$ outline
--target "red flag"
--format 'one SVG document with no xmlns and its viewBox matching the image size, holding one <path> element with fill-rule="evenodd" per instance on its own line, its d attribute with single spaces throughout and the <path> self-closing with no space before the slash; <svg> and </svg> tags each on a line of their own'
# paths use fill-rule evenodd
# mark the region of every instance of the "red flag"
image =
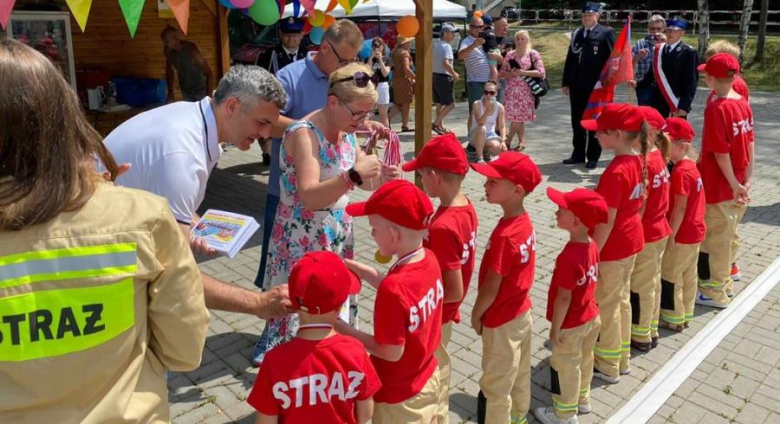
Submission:
<svg viewBox="0 0 780 424">
<path fill-rule="evenodd" d="M 615 88 L 618 84 L 628 82 L 634 78 L 631 49 L 631 20 L 629 16 L 626 24 L 619 35 L 608 60 L 605 64 L 599 78 L 590 96 L 582 119 L 595 119 L 600 115 L 601 111 L 606 104 L 613 102 Z"/>
</svg>

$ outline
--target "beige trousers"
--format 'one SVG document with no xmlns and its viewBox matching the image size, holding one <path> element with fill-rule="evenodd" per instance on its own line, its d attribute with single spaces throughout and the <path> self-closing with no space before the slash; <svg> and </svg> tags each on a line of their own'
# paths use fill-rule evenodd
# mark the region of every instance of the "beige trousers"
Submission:
<svg viewBox="0 0 780 424">
<path fill-rule="evenodd" d="M 482 391 L 486 399 L 486 424 L 524 423 L 530 406 L 531 390 L 530 372 L 532 324 L 531 312 L 530 310 L 498 328 L 484 328 L 482 333 L 483 349 L 482 368 L 483 374 L 479 382 Z"/>
<path fill-rule="evenodd" d="M 668 236 L 660 240 L 646 244 L 641 252 L 637 255 L 630 281 L 631 316 L 632 320 L 631 333 L 631 340 L 643 343 L 651 343 L 652 322 L 655 316 L 656 296 L 660 297 L 661 271 L 661 262 L 668 238 Z"/>
<path fill-rule="evenodd" d="M 441 343 L 435 354 L 438 361 L 438 366 L 440 378 L 440 385 L 439 389 L 437 410 L 436 417 L 439 424 L 449 424 L 449 387 L 451 371 L 451 359 L 447 349 L 452 333 L 453 322 L 451 321 L 442 325 L 441 339 Z"/>
<path fill-rule="evenodd" d="M 702 294 L 722 304 L 728 304 L 730 300 L 727 293 L 733 290 L 733 282 L 730 276 L 731 266 L 739 244 L 739 240 L 737 236 L 737 227 L 744 215 L 746 207 L 738 206 L 732 200 L 706 206 L 705 219 L 707 230 L 705 239 L 701 246 L 701 250 L 709 255 L 710 280 L 699 282 L 699 289 Z"/>
<path fill-rule="evenodd" d="M 671 325 L 682 325 L 692 320 L 693 316 L 698 276 L 697 261 L 700 243 L 695 244 L 676 244 L 674 248 L 664 253 L 662 271 L 662 289 L 660 318 Z"/>
<path fill-rule="evenodd" d="M 556 416 L 561 419 L 566 419 L 576 414 L 578 404 L 584 404 L 589 401 L 591 380 L 593 375 L 593 366 L 594 358 L 593 351 L 601 324 L 599 317 L 575 328 L 561 330 L 561 344 L 554 344 L 550 361 L 551 373 L 552 399 Z"/>
<path fill-rule="evenodd" d="M 402 402 L 393 404 L 375 402 L 372 420 L 372 424 L 420 423 L 425 424 L 436 424 L 437 402 L 440 381 L 439 378 L 439 371 L 437 368 L 418 394 Z"/>
<path fill-rule="evenodd" d="M 621 369 L 627 369 L 630 356 L 631 319 L 630 290 L 630 277 L 633 271 L 636 255 L 616 261 L 601 262 L 599 266 L 599 277 L 596 290 L 596 298 L 600 311 L 601 326 L 599 338 L 594 349 L 595 360 L 594 365 L 601 372 L 610 376 L 619 377 Z"/>
</svg>

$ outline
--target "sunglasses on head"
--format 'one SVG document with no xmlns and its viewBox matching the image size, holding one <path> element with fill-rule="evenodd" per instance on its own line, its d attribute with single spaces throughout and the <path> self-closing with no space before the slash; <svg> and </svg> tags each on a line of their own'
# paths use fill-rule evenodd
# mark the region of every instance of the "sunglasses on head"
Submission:
<svg viewBox="0 0 780 424">
<path fill-rule="evenodd" d="M 485 90 L 482 92 L 486 95 L 496 95 L 497 93 L 497 91 Z"/>
<path fill-rule="evenodd" d="M 362 71 L 357 71 L 352 76 L 343 78 L 332 82 L 329 87 L 330 89 L 336 84 L 349 81 L 353 81 L 355 85 L 359 88 L 363 88 L 367 86 L 368 82 L 372 80 L 372 76 L 367 73 Z"/>
</svg>

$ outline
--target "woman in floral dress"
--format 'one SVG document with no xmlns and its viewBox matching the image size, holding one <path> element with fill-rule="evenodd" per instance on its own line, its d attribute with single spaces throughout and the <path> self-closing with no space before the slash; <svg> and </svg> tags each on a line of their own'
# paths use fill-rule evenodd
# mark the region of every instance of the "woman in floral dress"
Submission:
<svg viewBox="0 0 780 424">
<path fill-rule="evenodd" d="M 359 149 L 353 134 L 373 112 L 378 95 L 371 80 L 371 69 L 363 64 L 353 63 L 344 66 L 330 75 L 330 86 L 326 106 L 290 125 L 285 132 L 280 153 L 280 201 L 272 232 L 265 278 L 266 289 L 286 283 L 292 266 L 307 252 L 321 250 L 331 251 L 347 259 L 354 258 L 354 246 L 352 230 L 352 218 L 343 211 L 348 203 L 350 190 L 359 186 L 349 177 L 352 169 L 363 180 L 359 187 L 365 189 L 377 189 L 385 179 L 396 178 L 398 169 L 381 164 L 374 155 L 368 156 Z M 268 321 L 253 354 L 255 364 L 260 365 L 267 351 L 293 338 L 297 330 L 298 318 L 296 314 L 290 314 L 281 318 Z M 348 314 L 350 324 L 357 326 L 357 305 L 354 297 L 349 301 L 350 311 L 343 310 L 341 314 Z"/>
<path fill-rule="evenodd" d="M 544 78 L 545 74 L 544 64 L 539 53 L 531 48 L 528 31 L 520 30 L 515 33 L 515 50 L 509 52 L 503 62 L 500 76 L 507 80 L 507 89 L 504 98 L 504 105 L 506 112 L 506 121 L 510 123 L 506 142 L 509 147 L 516 133 L 520 144 L 512 150 L 522 151 L 526 148 L 525 133 L 525 123 L 535 121 L 535 113 L 534 96 L 523 77 Z"/>
</svg>

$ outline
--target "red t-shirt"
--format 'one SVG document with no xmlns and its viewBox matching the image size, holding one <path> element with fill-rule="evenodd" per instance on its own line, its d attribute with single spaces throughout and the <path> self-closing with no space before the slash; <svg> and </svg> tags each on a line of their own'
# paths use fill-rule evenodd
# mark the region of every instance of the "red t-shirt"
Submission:
<svg viewBox="0 0 780 424">
<path fill-rule="evenodd" d="M 442 272 L 456 270 L 460 270 L 463 282 L 463 297 L 457 302 L 443 304 L 442 322 L 447 323 L 451 321 L 460 322 L 459 308 L 467 293 L 474 267 L 478 220 L 473 204 L 469 201 L 468 205 L 459 207 L 439 207 L 433 217 L 429 229 L 428 234 L 424 242 L 424 246 L 434 252 Z"/>
<path fill-rule="evenodd" d="M 316 341 L 297 338 L 268 352 L 247 401 L 253 408 L 266 415 L 279 416 L 279 422 L 356 423 L 355 407 L 357 401 L 371 398 L 381 386 L 380 381 L 362 344 L 355 339 L 340 334 L 325 339 Z"/>
<path fill-rule="evenodd" d="M 732 85 L 732 89 L 746 100 L 749 102 L 749 90 L 747 85 L 741 75 L 737 75 L 734 80 Z M 709 95 L 705 104 L 708 105 L 717 98 L 717 94 L 713 89 Z"/>
<path fill-rule="evenodd" d="M 754 141 L 753 116 L 750 106 L 744 99 L 738 99 L 718 98 L 706 107 L 705 112 L 702 139 L 702 153 L 699 167 L 704 185 L 707 205 L 733 200 L 733 193 L 729 184 L 719 167 L 715 157 L 716 153 L 729 154 L 735 177 L 740 183 L 744 183 L 749 162 L 749 144 Z"/>
<path fill-rule="evenodd" d="M 531 305 L 529 294 L 535 275 L 535 235 L 530 216 L 526 213 L 515 217 L 501 219 L 492 233 L 482 259 L 478 280 L 480 289 L 484 283 L 489 269 L 502 276 L 499 292 L 494 301 L 482 317 L 482 325 L 489 328 L 496 328 L 512 320 L 530 309 Z"/>
<path fill-rule="evenodd" d="M 675 195 L 683 195 L 687 197 L 687 201 L 682 223 L 675 240 L 679 244 L 695 244 L 703 241 L 706 233 L 706 227 L 704 219 L 706 202 L 702 179 L 694 161 L 686 159 L 677 163 L 673 169 L 671 177 L 669 220 L 671 220 L 671 213 L 674 209 Z"/>
<path fill-rule="evenodd" d="M 419 393 L 435 370 L 438 364 L 434 354 L 441 341 L 441 320 L 443 297 L 443 288 L 440 268 L 432 251 L 426 249 L 424 259 L 415 263 L 405 263 L 394 267 L 382 281 L 377 291 L 374 310 L 374 338 L 379 344 L 404 345 L 404 351 L 401 359 L 396 362 L 390 362 L 374 356 L 370 357 L 382 382 L 382 388 L 375 394 L 374 401 L 393 404 L 404 401 Z"/>
<path fill-rule="evenodd" d="M 643 161 L 639 156 L 629 155 L 620 155 L 614 157 L 600 178 L 596 191 L 604 197 L 609 208 L 616 208 L 617 212 L 613 228 L 609 235 L 607 240 L 600 253 L 600 261 L 614 261 L 626 258 L 641 251 L 644 245 L 644 240 L 641 219 L 638 213 L 643 203 L 644 187 L 642 176 Z"/>
<path fill-rule="evenodd" d="M 595 300 L 595 293 L 598 276 L 598 267 L 599 257 L 598 246 L 592 239 L 589 243 L 568 242 L 557 258 L 548 294 L 547 319 L 552 322 L 554 311 L 555 299 L 560 288 L 572 291 L 571 302 L 561 328 L 568 329 L 577 327 L 590 321 L 599 315 L 599 310 Z"/>
<path fill-rule="evenodd" d="M 656 150 L 648 153 L 648 177 L 650 185 L 645 205 L 645 209 L 642 221 L 645 243 L 651 243 L 662 239 L 671 234 L 672 230 L 666 218 L 669 207 L 669 173 L 667 167 L 660 150 Z"/>
</svg>

